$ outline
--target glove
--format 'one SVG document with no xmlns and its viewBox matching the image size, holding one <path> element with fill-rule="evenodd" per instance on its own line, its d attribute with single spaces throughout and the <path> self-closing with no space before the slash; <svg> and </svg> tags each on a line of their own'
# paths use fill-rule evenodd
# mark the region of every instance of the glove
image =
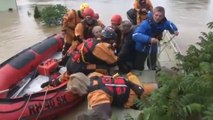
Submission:
<svg viewBox="0 0 213 120">
<path fill-rule="evenodd" d="M 61 83 L 59 79 L 60 78 L 54 78 L 56 79 L 52 79 L 49 84 L 50 86 L 55 87 L 61 84 Z"/>
</svg>

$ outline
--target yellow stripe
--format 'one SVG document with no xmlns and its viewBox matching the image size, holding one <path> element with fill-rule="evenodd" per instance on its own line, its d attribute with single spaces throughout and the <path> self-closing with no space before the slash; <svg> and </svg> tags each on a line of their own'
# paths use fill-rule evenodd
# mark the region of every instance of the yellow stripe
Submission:
<svg viewBox="0 0 213 120">
<path fill-rule="evenodd" d="M 87 64 L 88 64 L 90 63 L 85 61 L 83 50 L 84 48 L 84 42 L 80 50 L 81 57 L 83 62 Z"/>
</svg>

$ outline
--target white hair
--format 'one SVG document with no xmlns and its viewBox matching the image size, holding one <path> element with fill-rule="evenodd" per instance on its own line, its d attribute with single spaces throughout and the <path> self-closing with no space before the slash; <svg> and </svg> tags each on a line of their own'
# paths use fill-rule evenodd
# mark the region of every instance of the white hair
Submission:
<svg viewBox="0 0 213 120">
<path fill-rule="evenodd" d="M 84 74 L 80 72 L 72 74 L 69 76 L 69 80 L 68 81 L 66 90 L 73 92 L 74 94 L 78 94 L 80 96 L 84 95 L 88 93 L 88 87 L 90 84 L 90 79 Z"/>
</svg>

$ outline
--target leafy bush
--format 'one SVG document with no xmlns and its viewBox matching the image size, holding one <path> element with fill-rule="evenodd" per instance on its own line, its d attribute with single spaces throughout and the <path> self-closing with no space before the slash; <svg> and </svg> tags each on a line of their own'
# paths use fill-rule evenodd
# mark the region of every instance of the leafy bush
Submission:
<svg viewBox="0 0 213 120">
<path fill-rule="evenodd" d="M 62 20 L 62 18 L 67 11 L 67 8 L 65 6 L 59 5 L 55 5 L 53 6 L 49 6 L 42 9 L 41 13 L 41 17 L 42 23 L 43 21 L 46 25 L 51 26 L 56 26 L 61 24 Z"/>
<path fill-rule="evenodd" d="M 144 108 L 144 115 L 143 120 L 213 120 L 213 92 L 212 94 L 213 88 L 213 32 L 211 31 L 207 33 L 202 32 L 202 35 L 199 37 L 201 41 L 195 45 L 191 45 L 187 51 L 187 55 L 179 55 L 177 56 L 182 62 L 181 66 L 185 73 L 175 77 L 170 75 L 166 73 L 161 73 L 159 83 L 161 87 L 150 96 L 147 100 L 149 103 L 145 105 L 141 104 Z M 213 23 L 209 23 L 208 25 L 210 29 L 212 29 Z"/>
</svg>

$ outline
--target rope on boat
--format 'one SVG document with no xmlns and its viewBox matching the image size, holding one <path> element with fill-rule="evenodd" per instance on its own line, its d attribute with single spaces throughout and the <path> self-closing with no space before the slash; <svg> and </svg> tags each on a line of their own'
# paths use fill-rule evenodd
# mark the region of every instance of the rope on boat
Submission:
<svg viewBox="0 0 213 120">
<path fill-rule="evenodd" d="M 152 46 L 150 45 L 149 53 L 148 54 L 147 58 L 148 60 L 147 61 L 149 64 L 149 69 L 152 70 L 153 69 L 152 66 L 151 58 Z M 144 64 L 145 66 L 145 61 Z M 148 61 L 149 61 L 150 62 L 148 62 Z"/>
<path fill-rule="evenodd" d="M 2 94 L 7 92 L 11 89 L 3 89 L 5 90 L 0 90 L 0 94 Z"/>
<path fill-rule="evenodd" d="M 161 50 L 161 46 L 160 42 L 161 41 L 157 42 L 157 47 L 156 62 L 156 66 L 158 69 L 162 69 L 161 68 L 159 61 L 159 57 L 160 55 L 169 44 L 175 37 L 175 35 L 174 35 L 171 37 L 170 38 L 165 44 L 164 42 L 164 46 Z M 151 55 L 152 49 L 150 46 L 148 57 L 149 65 L 152 70 L 153 65 L 152 67 L 151 60 Z"/>
<path fill-rule="evenodd" d="M 47 89 L 46 89 L 43 101 L 42 106 L 36 118 L 36 120 L 38 120 L 40 116 L 45 105 L 47 93 L 49 88 L 47 86 Z"/>
<path fill-rule="evenodd" d="M 157 48 L 156 61 L 155 65 L 157 66 L 153 66 L 152 65 L 151 55 L 152 51 L 152 46 L 150 46 L 149 52 L 147 58 L 149 62 L 149 66 L 150 68 L 148 69 L 152 70 L 153 68 L 154 67 L 158 67 L 156 68 L 161 69 L 161 67 L 159 63 L 159 57 L 160 53 L 159 55 L 161 48 L 160 42 L 157 42 Z"/>
<path fill-rule="evenodd" d="M 24 112 L 26 109 L 32 95 L 33 94 L 30 94 L 28 99 L 25 105 L 23 110 L 22 111 L 21 115 L 19 116 L 18 120 L 21 120 L 22 116 L 23 116 Z"/>
<path fill-rule="evenodd" d="M 157 44 L 157 48 L 156 61 L 156 65 L 157 71 L 161 70 L 161 65 L 159 59 L 161 49 L 161 45 L 159 41 Z"/>
</svg>

